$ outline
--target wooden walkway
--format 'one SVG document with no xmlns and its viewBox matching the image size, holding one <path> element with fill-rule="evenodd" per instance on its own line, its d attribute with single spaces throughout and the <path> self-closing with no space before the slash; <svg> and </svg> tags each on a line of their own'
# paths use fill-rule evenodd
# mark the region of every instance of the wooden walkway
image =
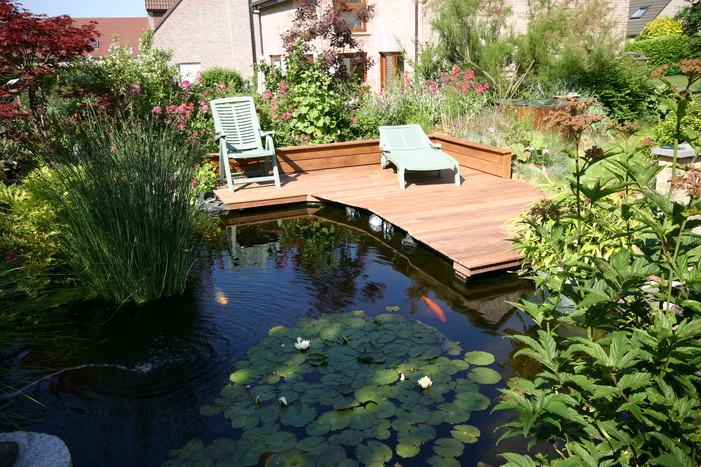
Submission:
<svg viewBox="0 0 701 467">
<path fill-rule="evenodd" d="M 460 188 L 454 185 L 451 171 L 444 171 L 443 178 L 437 178 L 435 172 L 407 172 L 407 188 L 400 191 L 397 176 L 392 168 L 383 169 L 377 164 L 293 173 L 281 175 L 282 187 L 277 189 L 272 183 L 237 185 L 233 194 L 225 187 L 217 190 L 216 194 L 231 211 L 304 202 L 332 202 L 364 209 L 376 214 L 419 241 L 452 261 L 457 276 L 464 278 L 477 274 L 516 266 L 520 263 L 518 253 L 511 250 L 509 221 L 517 217 L 529 204 L 544 197 L 540 191 L 524 183 L 461 167 L 462 182 Z"/>
</svg>

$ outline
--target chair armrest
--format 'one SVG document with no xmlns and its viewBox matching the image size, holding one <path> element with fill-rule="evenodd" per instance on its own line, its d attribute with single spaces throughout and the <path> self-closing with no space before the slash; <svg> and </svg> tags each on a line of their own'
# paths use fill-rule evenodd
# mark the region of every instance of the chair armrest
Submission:
<svg viewBox="0 0 701 467">
<path fill-rule="evenodd" d="M 218 141 L 223 138 L 225 139 L 226 137 L 226 135 L 222 133 L 217 133 L 215 134 L 214 135 L 215 141 Z"/>
<path fill-rule="evenodd" d="M 261 132 L 261 136 L 265 136 L 265 141 L 264 146 L 265 150 L 270 151 L 275 151 L 275 147 L 274 142 L 272 136 L 275 132 L 273 131 L 270 131 L 266 132 Z"/>
<path fill-rule="evenodd" d="M 440 143 L 430 143 L 431 148 L 438 149 L 442 147 L 442 144 Z"/>
</svg>

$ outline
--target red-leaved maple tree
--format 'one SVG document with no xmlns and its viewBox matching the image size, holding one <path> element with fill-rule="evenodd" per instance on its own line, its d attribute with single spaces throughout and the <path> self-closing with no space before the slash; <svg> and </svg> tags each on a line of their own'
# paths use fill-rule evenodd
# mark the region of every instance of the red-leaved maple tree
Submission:
<svg viewBox="0 0 701 467">
<path fill-rule="evenodd" d="M 76 27 L 72 18 L 66 15 L 54 17 L 34 14 L 20 7 L 16 0 L 0 0 L 0 81 L 0 119 L 13 118 L 23 113 L 12 97 L 26 91 L 28 112 L 33 115 L 41 109 L 38 97 L 40 83 L 46 77 L 56 73 L 59 66 L 84 54 L 93 50 L 92 44 L 98 35 L 93 24 Z M 18 79 L 9 86 L 6 82 Z"/>
</svg>

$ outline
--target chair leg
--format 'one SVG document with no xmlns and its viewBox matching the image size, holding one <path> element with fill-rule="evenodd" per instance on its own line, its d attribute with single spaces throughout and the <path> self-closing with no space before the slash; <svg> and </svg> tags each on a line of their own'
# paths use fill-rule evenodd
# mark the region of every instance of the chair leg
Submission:
<svg viewBox="0 0 701 467">
<path fill-rule="evenodd" d="M 457 165 L 454 169 L 455 175 L 455 184 L 456 186 L 460 186 L 460 179 L 459 168 Z"/>
<path fill-rule="evenodd" d="M 232 179 L 230 164 L 230 162 L 227 156 L 223 162 L 224 164 L 225 173 L 227 184 L 229 191 L 233 193 L 234 189 Z M 221 164 L 220 166 L 220 174 L 221 172 Z"/>
<path fill-rule="evenodd" d="M 399 179 L 400 189 L 404 190 L 405 188 L 405 171 L 404 167 L 398 167 L 397 170 L 398 177 Z"/>
<path fill-rule="evenodd" d="M 277 188 L 281 188 L 281 186 L 279 172 L 276 156 L 277 155 L 273 155 L 272 158 L 272 168 L 275 184 Z"/>
</svg>

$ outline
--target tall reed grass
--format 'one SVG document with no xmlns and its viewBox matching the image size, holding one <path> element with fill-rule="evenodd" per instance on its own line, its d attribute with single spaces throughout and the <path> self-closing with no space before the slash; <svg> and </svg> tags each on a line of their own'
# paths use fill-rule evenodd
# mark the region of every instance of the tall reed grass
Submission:
<svg viewBox="0 0 701 467">
<path fill-rule="evenodd" d="M 202 156 L 196 148 L 185 143 L 167 128 L 155 121 L 134 116 L 101 116 L 93 114 L 80 124 L 75 134 L 69 135 L 73 149 L 69 161 L 54 165 L 55 175 L 45 188 L 55 204 L 63 227 L 62 242 L 68 250 L 77 275 L 96 296 L 120 303 L 129 301 L 142 302 L 179 293 L 184 290 L 194 257 L 192 234 L 197 214 L 188 194 L 195 170 L 195 164 Z"/>
</svg>

